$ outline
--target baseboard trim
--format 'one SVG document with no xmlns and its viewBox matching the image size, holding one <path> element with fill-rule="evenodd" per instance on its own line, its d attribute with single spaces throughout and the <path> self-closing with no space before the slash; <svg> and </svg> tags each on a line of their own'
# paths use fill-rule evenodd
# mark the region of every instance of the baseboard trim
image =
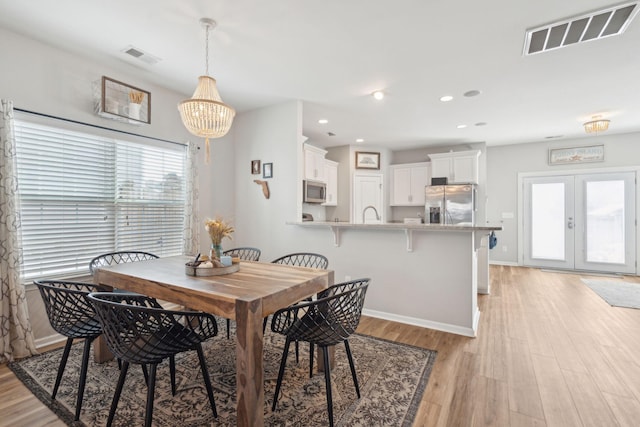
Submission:
<svg viewBox="0 0 640 427">
<path fill-rule="evenodd" d="M 476 310 L 473 323 L 473 328 L 467 328 L 455 325 L 421 319 L 373 310 L 363 309 L 362 314 L 367 316 L 396 322 L 406 324 L 427 328 L 464 336 L 475 338 L 480 315 L 480 311 Z"/>
<path fill-rule="evenodd" d="M 37 350 L 52 345 L 62 342 L 66 341 L 66 337 L 56 333 L 48 336 L 35 339 L 34 342 Z"/>
<path fill-rule="evenodd" d="M 504 261 L 489 260 L 489 264 L 491 265 L 495 265 L 508 266 L 516 267 L 520 266 L 518 262 Z"/>
</svg>

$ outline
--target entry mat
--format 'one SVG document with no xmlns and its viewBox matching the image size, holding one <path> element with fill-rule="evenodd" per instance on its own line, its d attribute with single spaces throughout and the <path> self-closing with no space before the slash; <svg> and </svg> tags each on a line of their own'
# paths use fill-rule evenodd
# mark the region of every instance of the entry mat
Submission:
<svg viewBox="0 0 640 427">
<path fill-rule="evenodd" d="M 640 283 L 634 283 L 621 281 L 605 280 L 581 279 L 585 284 L 595 292 L 603 299 L 612 306 L 640 309 Z"/>
</svg>

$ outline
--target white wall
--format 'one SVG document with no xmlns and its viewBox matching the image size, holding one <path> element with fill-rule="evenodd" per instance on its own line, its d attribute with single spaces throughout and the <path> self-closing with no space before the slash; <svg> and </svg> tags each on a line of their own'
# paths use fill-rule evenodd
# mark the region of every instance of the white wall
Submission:
<svg viewBox="0 0 640 427">
<path fill-rule="evenodd" d="M 558 172 L 570 170 L 590 170 L 602 168 L 630 166 L 636 167 L 640 166 L 640 134 L 609 135 L 605 134 L 573 140 L 549 141 L 535 143 L 487 147 L 487 154 L 487 221 L 492 224 L 501 224 L 504 229 L 496 233 L 498 240 L 498 246 L 489 252 L 491 262 L 514 264 L 518 262 L 518 242 L 517 223 L 520 206 L 518 206 L 518 173 L 531 172 Z M 548 149 L 595 145 L 604 144 L 605 162 L 548 166 Z M 502 219 L 503 213 L 513 213 L 513 219 Z M 503 251 L 505 245 L 507 250 Z"/>
<path fill-rule="evenodd" d="M 301 221 L 302 179 L 302 166 L 298 159 L 302 157 L 302 107 L 300 102 L 292 101 L 285 103 L 248 112 L 237 118 L 235 124 L 235 159 L 237 166 L 233 182 L 229 181 L 228 188 L 236 190 L 234 223 L 236 228 L 232 241 L 223 240 L 223 248 L 230 248 L 236 246 L 251 246 L 260 248 L 262 252 L 261 261 L 270 261 L 289 252 L 306 250 L 306 242 L 297 239 L 294 228 L 285 224 L 288 221 Z M 259 160 L 263 163 L 273 163 L 273 178 L 265 179 L 260 175 L 251 175 L 250 170 L 251 160 Z M 253 182 L 255 179 L 267 181 L 270 189 L 270 199 L 265 199 L 260 186 Z"/>
</svg>

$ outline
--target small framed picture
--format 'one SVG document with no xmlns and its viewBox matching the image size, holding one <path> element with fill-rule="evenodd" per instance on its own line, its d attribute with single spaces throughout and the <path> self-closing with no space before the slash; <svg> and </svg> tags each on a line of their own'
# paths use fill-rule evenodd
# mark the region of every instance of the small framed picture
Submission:
<svg viewBox="0 0 640 427">
<path fill-rule="evenodd" d="M 380 170 L 380 152 L 356 152 L 355 165 L 356 169 L 373 169 Z"/>
<path fill-rule="evenodd" d="M 259 174 L 261 169 L 261 161 L 259 160 L 252 160 L 251 163 L 251 173 L 254 174 Z"/>
<path fill-rule="evenodd" d="M 272 163 L 265 163 L 263 166 L 263 178 L 272 178 L 273 176 L 273 170 Z"/>
</svg>

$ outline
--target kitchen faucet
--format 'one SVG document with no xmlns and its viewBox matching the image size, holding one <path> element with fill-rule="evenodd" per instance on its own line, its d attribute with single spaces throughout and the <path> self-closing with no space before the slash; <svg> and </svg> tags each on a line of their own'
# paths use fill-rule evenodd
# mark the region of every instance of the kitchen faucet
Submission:
<svg viewBox="0 0 640 427">
<path fill-rule="evenodd" d="M 381 219 L 376 209 L 373 205 L 369 205 L 363 209 L 362 216 L 362 222 L 364 225 L 365 221 L 365 214 L 368 209 L 373 209 L 376 216 L 376 219 L 379 220 Z"/>
</svg>

